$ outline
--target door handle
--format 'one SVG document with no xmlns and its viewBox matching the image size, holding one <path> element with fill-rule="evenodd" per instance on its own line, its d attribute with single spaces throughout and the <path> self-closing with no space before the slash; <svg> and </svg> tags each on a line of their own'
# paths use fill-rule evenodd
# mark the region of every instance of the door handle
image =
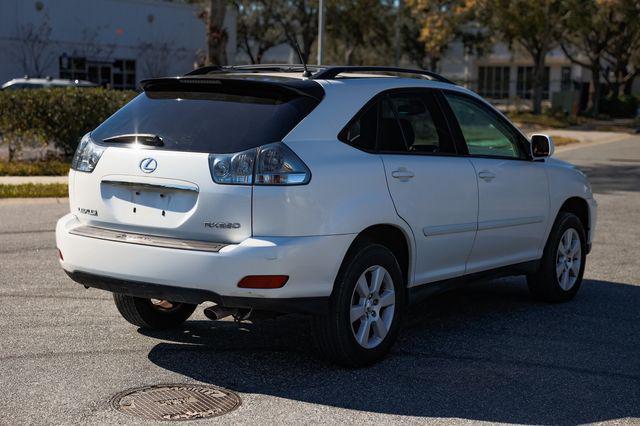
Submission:
<svg viewBox="0 0 640 426">
<path fill-rule="evenodd" d="M 488 171 L 482 171 L 478 173 L 479 178 L 484 180 L 487 182 L 489 182 L 495 178 L 497 176 L 493 173 Z"/>
<path fill-rule="evenodd" d="M 391 172 L 391 174 L 393 178 L 399 179 L 402 181 L 406 181 L 414 177 L 414 173 L 410 171 L 403 167 L 400 168 Z"/>
</svg>

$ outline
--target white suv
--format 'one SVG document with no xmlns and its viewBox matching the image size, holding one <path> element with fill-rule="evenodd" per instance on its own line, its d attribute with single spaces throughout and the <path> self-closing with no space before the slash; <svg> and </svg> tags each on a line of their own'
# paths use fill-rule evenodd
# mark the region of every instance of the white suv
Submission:
<svg viewBox="0 0 640 426">
<path fill-rule="evenodd" d="M 86 286 L 111 291 L 122 317 L 138 327 L 164 328 L 181 325 L 201 302 L 216 302 L 206 316 L 246 318 L 256 311 L 311 313 L 320 349 L 330 360 L 353 367 L 379 361 L 395 340 L 406 304 L 480 276 L 526 274 L 533 296 L 550 301 L 569 301 L 579 289 L 596 221 L 596 205 L 586 176 L 571 165 L 548 157 L 554 152 L 550 138 L 537 134 L 529 140 L 492 106 L 473 93 L 429 72 L 378 67 L 323 67 L 302 75 L 300 66 L 202 68 L 182 77 L 143 81 L 144 92 L 82 139 L 74 158 L 69 180 L 71 213 L 58 220 L 56 235 L 61 265 L 72 279 Z"/>
</svg>

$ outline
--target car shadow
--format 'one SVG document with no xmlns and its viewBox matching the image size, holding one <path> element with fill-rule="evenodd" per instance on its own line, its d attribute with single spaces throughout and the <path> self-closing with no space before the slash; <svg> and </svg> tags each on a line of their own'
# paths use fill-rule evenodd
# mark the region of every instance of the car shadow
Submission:
<svg viewBox="0 0 640 426">
<path fill-rule="evenodd" d="M 160 332 L 140 331 L 161 341 L 147 355 L 156 365 L 199 381 L 246 393 L 254 393 L 348 409 L 409 416 L 458 418 L 481 421 L 538 424 L 573 424 L 640 416 L 640 287 L 614 282 L 587 280 L 575 300 L 564 304 L 547 304 L 531 301 L 522 277 L 487 282 L 467 289 L 436 296 L 412 308 L 406 317 L 404 331 L 389 357 L 369 368 L 350 370 L 328 365 L 318 358 L 306 317 L 284 316 L 254 324 L 219 321 L 189 321 L 179 330 Z"/>
</svg>

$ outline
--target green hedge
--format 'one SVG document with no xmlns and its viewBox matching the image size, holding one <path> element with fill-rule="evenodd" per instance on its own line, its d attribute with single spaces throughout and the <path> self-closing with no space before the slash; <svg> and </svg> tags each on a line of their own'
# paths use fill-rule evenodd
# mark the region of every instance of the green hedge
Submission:
<svg viewBox="0 0 640 426">
<path fill-rule="evenodd" d="M 31 162 L 27 161 L 16 161 L 10 162 L 4 161 L 0 161 L 0 176 L 62 176 L 67 175 L 70 167 L 70 163 L 56 160 L 49 160 L 45 161 L 35 161 Z"/>
<path fill-rule="evenodd" d="M 20 139 L 35 138 L 54 144 L 63 151 L 66 156 L 71 156 L 75 150 L 80 138 L 87 132 L 93 129 L 135 96 L 136 92 L 111 90 L 100 88 L 54 88 L 50 89 L 0 91 L 0 128 L 5 142 L 10 142 L 12 138 Z"/>
</svg>

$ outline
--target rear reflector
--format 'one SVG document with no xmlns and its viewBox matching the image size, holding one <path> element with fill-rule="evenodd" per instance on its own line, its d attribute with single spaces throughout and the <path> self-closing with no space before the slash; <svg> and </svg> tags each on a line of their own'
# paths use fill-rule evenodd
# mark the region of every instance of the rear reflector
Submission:
<svg viewBox="0 0 640 426">
<path fill-rule="evenodd" d="M 62 253 L 60 249 L 59 248 L 57 249 L 59 260 L 64 261 L 64 258 Z"/>
<path fill-rule="evenodd" d="M 276 288 L 280 288 L 284 286 L 290 277 L 286 275 L 253 275 L 242 278 L 238 284 L 238 287 L 243 288 L 268 289 Z"/>
</svg>

